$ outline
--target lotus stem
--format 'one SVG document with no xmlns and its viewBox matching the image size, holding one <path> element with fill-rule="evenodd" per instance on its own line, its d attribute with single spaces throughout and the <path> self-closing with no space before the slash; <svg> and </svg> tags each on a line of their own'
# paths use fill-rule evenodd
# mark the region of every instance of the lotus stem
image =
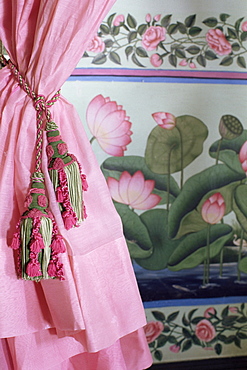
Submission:
<svg viewBox="0 0 247 370">
<path fill-rule="evenodd" d="M 218 163 L 219 159 L 219 155 L 221 144 L 223 139 L 221 136 L 221 139 L 219 141 L 216 154 L 216 166 Z"/>
<path fill-rule="evenodd" d="M 241 229 L 240 243 L 239 247 L 238 256 L 238 264 L 237 271 L 238 281 L 242 280 L 241 279 L 241 272 L 239 268 L 239 264 L 241 260 L 242 252 L 243 243 L 244 233 L 243 229 Z"/>
</svg>

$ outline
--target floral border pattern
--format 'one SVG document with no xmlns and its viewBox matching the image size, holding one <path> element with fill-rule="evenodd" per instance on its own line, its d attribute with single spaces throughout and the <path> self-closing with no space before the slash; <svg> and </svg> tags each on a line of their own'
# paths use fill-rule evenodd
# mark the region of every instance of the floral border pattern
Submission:
<svg viewBox="0 0 247 370">
<path fill-rule="evenodd" d="M 118 65 L 122 64 L 121 50 L 124 50 L 125 58 L 139 68 L 144 68 L 148 65 L 143 61 L 147 58 L 154 68 L 162 67 L 166 62 L 173 67 L 187 67 L 194 69 L 200 66 L 205 68 L 207 64 L 218 59 L 220 66 L 225 67 L 231 66 L 235 61 L 240 68 L 246 69 L 246 59 L 244 55 L 247 53 L 246 40 L 247 42 L 247 21 L 242 17 L 233 22 L 228 19 L 232 16 L 222 12 L 218 17 L 212 16 L 207 18 L 202 21 L 203 25 L 196 23 L 197 19 L 196 14 L 189 15 L 182 21 L 174 21 L 171 14 L 164 15 L 158 14 L 152 17 L 150 13 L 146 14 L 145 20 L 140 25 L 132 14 L 127 15 L 112 13 L 101 25 L 97 35 L 89 42 L 87 49 L 83 57 L 91 58 L 94 65 L 102 65 L 108 60 Z M 205 25 L 207 28 L 205 32 Z"/>
<path fill-rule="evenodd" d="M 152 313 L 154 320 L 148 322 L 144 329 L 145 329 L 146 338 L 153 356 L 155 360 L 162 361 L 163 355 L 162 348 L 167 346 L 171 352 L 176 353 L 192 350 L 193 346 L 198 346 L 205 350 L 214 351 L 217 355 L 221 355 L 224 346 L 232 344 L 241 349 L 241 344 L 243 340 L 247 339 L 247 314 L 244 302 L 239 307 L 226 305 L 221 311 L 213 307 L 208 307 L 204 312 L 204 316 L 196 315 L 198 308 L 195 308 L 183 314 L 181 324 L 177 323 L 180 315 L 180 311 L 171 312 L 167 317 L 163 312 L 155 310 Z"/>
</svg>

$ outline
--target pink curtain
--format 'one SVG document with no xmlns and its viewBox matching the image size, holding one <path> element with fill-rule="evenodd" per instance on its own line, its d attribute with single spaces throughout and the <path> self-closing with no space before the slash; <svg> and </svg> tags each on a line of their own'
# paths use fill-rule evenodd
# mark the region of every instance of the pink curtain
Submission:
<svg viewBox="0 0 247 370">
<path fill-rule="evenodd" d="M 38 283 L 17 279 L 12 251 L 9 246 L 17 222 L 24 209 L 24 202 L 29 186 L 34 161 L 33 157 L 36 137 L 36 113 L 31 100 L 16 82 L 8 66 L 0 70 L 0 287 L 0 356 L 4 369 L 40 369 L 137 370 L 150 366 L 151 359 L 142 328 L 145 323 L 145 316 L 128 252 L 122 233 L 120 220 L 111 201 L 108 190 L 78 116 L 71 104 L 61 97 L 51 109 L 54 120 L 59 126 L 62 136 L 81 164 L 89 184 L 89 189 L 85 195 L 88 217 L 81 227 L 65 231 L 48 174 L 46 155 L 43 156 L 43 167 L 51 209 L 66 243 L 68 254 L 61 256 L 65 269 L 65 281 L 48 280 Z M 0 36 L 13 62 L 36 94 L 42 94 L 49 99 L 61 86 L 72 72 L 86 48 L 87 44 L 97 31 L 100 23 L 115 0 L 9 0 L 0 2 Z"/>
</svg>

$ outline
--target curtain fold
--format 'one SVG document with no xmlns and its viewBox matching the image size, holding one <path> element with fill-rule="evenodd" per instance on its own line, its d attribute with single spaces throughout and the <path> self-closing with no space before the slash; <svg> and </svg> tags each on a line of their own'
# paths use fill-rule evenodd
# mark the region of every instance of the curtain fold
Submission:
<svg viewBox="0 0 247 370">
<path fill-rule="evenodd" d="M 61 233 L 66 241 L 67 253 L 61 257 L 65 268 L 65 281 L 49 280 L 38 283 L 17 279 L 13 253 L 9 246 L 17 222 L 24 209 L 24 202 L 30 183 L 30 176 L 33 170 L 36 133 L 36 113 L 32 101 L 17 83 L 8 66 L 0 70 L 0 221 L 0 336 L 3 348 L 7 341 L 10 350 L 1 351 L 0 357 L 6 356 L 5 364 L 13 362 L 13 370 L 38 369 L 35 358 L 44 358 L 45 369 L 81 369 L 80 364 L 88 363 L 87 369 L 101 369 L 95 356 L 90 358 L 91 352 L 102 353 L 103 358 L 115 355 L 114 361 L 106 360 L 107 367 L 103 370 L 123 369 L 136 370 L 151 366 L 151 356 L 141 328 L 145 325 L 145 316 L 119 218 L 112 203 L 106 184 L 74 107 L 62 96 L 51 109 L 52 115 L 71 151 L 76 155 L 88 180 L 89 188 L 85 195 L 88 217 L 79 228 L 65 231 L 48 173 L 46 155 L 43 151 L 43 168 L 50 205 Z M 49 100 L 72 72 L 86 48 L 87 44 L 96 33 L 100 23 L 113 4 L 115 0 L 1 0 L 0 5 L 0 36 L 13 62 L 36 94 L 42 94 Z M 134 365 L 128 360 L 128 340 L 135 352 L 136 358 Z M 70 361 L 73 356 L 82 356 Z"/>
</svg>

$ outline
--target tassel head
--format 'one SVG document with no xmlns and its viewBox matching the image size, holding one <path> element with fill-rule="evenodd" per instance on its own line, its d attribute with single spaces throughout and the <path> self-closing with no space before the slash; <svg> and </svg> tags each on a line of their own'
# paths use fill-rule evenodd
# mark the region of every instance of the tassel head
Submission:
<svg viewBox="0 0 247 370">
<path fill-rule="evenodd" d="M 82 174 L 81 167 L 74 155 L 68 153 L 68 149 L 66 144 L 62 139 L 57 126 L 54 122 L 48 122 L 46 126 L 48 144 L 46 150 L 48 158 L 48 168 L 51 180 L 56 194 L 56 198 L 60 206 L 60 208 L 65 227 L 67 230 L 73 227 L 79 226 L 85 217 L 86 214 L 83 199 L 83 191 L 87 190 L 86 176 Z"/>
</svg>

